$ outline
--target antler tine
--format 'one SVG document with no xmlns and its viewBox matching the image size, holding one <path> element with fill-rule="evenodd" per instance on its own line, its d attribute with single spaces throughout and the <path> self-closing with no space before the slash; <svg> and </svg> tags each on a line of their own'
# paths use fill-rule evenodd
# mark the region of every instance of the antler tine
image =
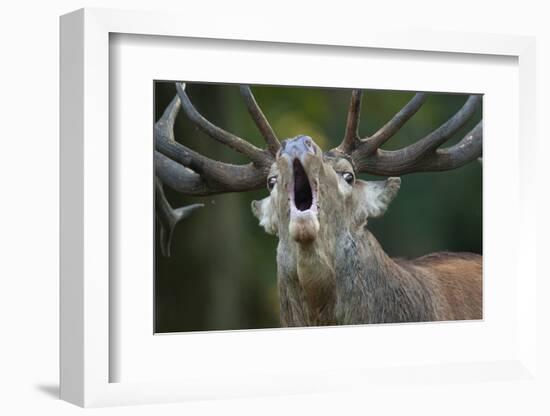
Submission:
<svg viewBox="0 0 550 416">
<path fill-rule="evenodd" d="M 481 96 L 471 94 L 461 109 L 441 126 L 423 138 L 412 144 L 396 151 L 387 151 L 379 149 L 380 145 L 389 139 L 420 107 L 425 100 L 425 96 L 417 94 L 395 117 L 374 135 L 367 139 L 362 141 L 361 145 L 354 150 L 351 155 L 358 170 L 357 171 L 379 175 L 399 175 L 418 171 L 447 170 L 460 166 L 465 157 L 469 162 L 470 152 L 474 150 L 478 152 L 474 158 L 481 154 L 481 125 L 479 125 L 466 136 L 461 143 L 469 137 L 474 141 L 465 148 L 469 151 L 464 153 L 456 147 L 438 150 L 440 146 L 450 139 L 474 114 L 481 101 Z M 460 158 L 454 155 L 460 153 Z"/>
<path fill-rule="evenodd" d="M 239 137 L 216 126 L 201 115 L 195 108 L 188 97 L 185 91 L 185 83 L 176 83 L 177 92 L 180 99 L 183 110 L 191 121 L 206 134 L 212 138 L 224 144 L 249 158 L 252 162 L 258 166 L 264 166 L 272 162 L 271 155 Z"/>
<path fill-rule="evenodd" d="M 425 101 L 428 96 L 424 93 L 418 93 L 389 121 L 372 136 L 361 139 L 358 130 L 360 118 L 362 90 L 353 90 L 348 112 L 345 135 L 343 140 L 337 149 L 343 153 L 350 154 L 357 148 L 362 148 L 361 152 L 368 154 L 373 153 L 388 140 L 418 111 Z"/>
<path fill-rule="evenodd" d="M 170 187 L 188 195 L 204 196 L 218 193 L 237 192 L 257 189 L 265 185 L 265 180 L 269 168 L 258 168 L 252 163 L 241 165 L 237 165 L 216 161 L 200 154 L 176 142 L 171 142 L 161 136 L 156 139 L 155 167 L 157 174 Z"/>
<path fill-rule="evenodd" d="M 435 154 L 432 154 L 431 157 L 425 159 L 419 167 L 423 170 L 437 171 L 454 169 L 476 159 L 479 159 L 482 153 L 482 122 L 480 121 L 465 137 L 456 144 L 450 147 L 436 150 Z"/>
<path fill-rule="evenodd" d="M 174 190 L 189 195 L 208 195 L 209 186 L 201 176 L 190 169 L 174 161 L 160 152 L 156 150 L 154 152 L 154 159 L 155 175 L 160 179 L 163 184 L 167 185 Z"/>
<path fill-rule="evenodd" d="M 159 220 L 160 230 L 160 244 L 162 255 L 166 257 L 170 256 L 171 241 L 175 227 L 180 221 L 190 215 L 195 210 L 204 206 L 204 204 L 194 204 L 174 209 L 172 208 L 165 195 L 161 181 L 157 178 L 155 178 L 155 190 L 156 196 L 155 201 L 157 216 Z"/>
<path fill-rule="evenodd" d="M 174 129 L 175 120 L 181 106 L 180 100 L 178 96 L 175 96 L 168 106 L 159 120 L 155 125 L 155 134 L 164 136 L 173 141 L 175 141 L 173 127 Z"/>
<path fill-rule="evenodd" d="M 249 113 L 263 137 L 271 154 L 275 156 L 281 145 L 276 135 L 264 114 L 258 104 L 249 86 L 245 85 L 240 85 L 240 92 L 243 98 Z"/>
<path fill-rule="evenodd" d="M 408 152 L 418 156 L 435 149 L 450 139 L 451 136 L 464 126 L 467 121 L 472 117 L 478 106 L 481 102 L 481 95 L 470 95 L 466 102 L 460 110 L 446 122 L 427 136 L 412 144 L 403 150 L 409 148 Z"/>
<path fill-rule="evenodd" d="M 427 98 L 427 93 L 417 93 L 398 113 L 374 134 L 364 140 L 365 151 L 372 153 L 386 142 L 397 133 L 402 126 L 422 107 Z"/>
<path fill-rule="evenodd" d="M 154 151 L 154 157 L 155 173 L 163 184 L 180 193 L 191 196 L 204 196 L 232 192 L 240 192 L 252 190 L 265 186 L 265 179 L 268 173 L 259 172 L 252 164 L 235 166 L 237 165 L 231 165 L 236 169 L 232 172 L 229 172 L 224 182 L 217 182 L 211 179 L 206 175 L 197 173 L 157 151 Z"/>
<path fill-rule="evenodd" d="M 348 115 L 346 121 L 346 128 L 342 142 L 336 149 L 343 153 L 350 154 L 355 148 L 361 144 L 361 140 L 359 137 L 359 120 L 361 113 L 361 100 L 363 96 L 363 90 L 353 90 L 351 93 L 351 97 L 348 109 Z"/>
<path fill-rule="evenodd" d="M 361 142 L 358 131 L 360 118 L 362 95 L 362 90 L 353 90 L 351 96 L 350 103 L 348 109 L 346 125 L 344 137 L 341 143 L 337 148 L 340 151 L 347 154 L 351 153 Z"/>
</svg>

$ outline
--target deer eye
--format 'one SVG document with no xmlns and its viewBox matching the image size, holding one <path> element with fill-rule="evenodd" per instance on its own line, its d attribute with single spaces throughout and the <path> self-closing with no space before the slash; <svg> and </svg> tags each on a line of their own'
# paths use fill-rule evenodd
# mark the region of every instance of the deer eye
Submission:
<svg viewBox="0 0 550 416">
<path fill-rule="evenodd" d="M 268 178 L 267 182 L 267 186 L 270 192 L 273 189 L 277 181 L 277 177 L 276 176 L 272 176 Z"/>
<path fill-rule="evenodd" d="M 354 180 L 354 176 L 352 173 L 348 172 L 344 172 L 342 175 L 343 179 L 349 184 L 353 184 Z"/>
</svg>

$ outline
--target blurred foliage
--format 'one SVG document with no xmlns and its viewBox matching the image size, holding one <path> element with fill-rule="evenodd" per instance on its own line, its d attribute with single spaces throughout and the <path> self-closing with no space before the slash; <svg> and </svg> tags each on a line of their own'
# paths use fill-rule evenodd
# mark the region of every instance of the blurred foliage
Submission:
<svg viewBox="0 0 550 416">
<path fill-rule="evenodd" d="M 166 195 L 174 207 L 202 201 L 206 206 L 194 213 L 177 227 L 173 241 L 171 258 L 163 258 L 160 254 L 157 229 L 155 272 L 155 332 L 168 332 L 278 327 L 278 299 L 276 275 L 276 238 L 265 233 L 258 225 L 250 210 L 250 201 L 268 196 L 267 190 L 199 198 L 185 197 L 166 188 Z M 482 166 L 476 161 L 450 172 L 409 174 L 403 177 L 400 193 L 384 217 L 369 221 L 369 228 L 390 256 L 412 258 L 438 250 L 482 252 Z M 280 139 L 307 133 L 325 150 L 338 145 L 343 134 L 350 94 L 349 90 L 314 88 L 255 86 L 252 91 Z M 264 143 L 245 107 L 236 85 L 187 84 L 187 92 L 197 109 L 213 123 L 263 148 Z M 403 147 L 422 137 L 443 123 L 461 107 L 467 98 L 463 94 L 433 93 L 415 116 L 383 147 L 390 150 Z M 362 137 L 372 134 L 412 98 L 414 93 L 370 90 L 364 93 L 360 131 Z M 180 112 L 176 121 L 175 137 L 187 146 L 215 159 L 233 163 L 247 163 L 246 159 L 204 135 Z M 173 82 L 155 82 L 155 120 L 159 117 L 176 92 Z M 483 112 L 480 108 L 474 117 L 448 144 L 454 144 L 478 123 Z M 362 179 L 381 179 L 364 175 Z"/>
</svg>

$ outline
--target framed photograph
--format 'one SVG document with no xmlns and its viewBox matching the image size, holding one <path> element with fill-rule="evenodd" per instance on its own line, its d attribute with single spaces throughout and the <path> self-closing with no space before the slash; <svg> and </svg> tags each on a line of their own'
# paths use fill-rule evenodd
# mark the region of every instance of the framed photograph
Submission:
<svg viewBox="0 0 550 416">
<path fill-rule="evenodd" d="M 533 198 L 528 198 L 535 158 L 522 143 L 534 140 L 530 118 L 535 112 L 534 39 L 511 36 L 414 32 L 346 31 L 328 38 L 320 26 L 305 33 L 296 28 L 281 33 L 274 25 L 255 26 L 245 35 L 233 33 L 230 24 L 207 28 L 189 20 L 183 29 L 173 14 L 86 9 L 61 17 L 61 398 L 82 406 L 93 406 L 368 389 L 401 391 L 418 384 L 427 391 L 442 383 L 468 383 L 488 391 L 500 382 L 537 383 L 534 236 Z"/>
</svg>

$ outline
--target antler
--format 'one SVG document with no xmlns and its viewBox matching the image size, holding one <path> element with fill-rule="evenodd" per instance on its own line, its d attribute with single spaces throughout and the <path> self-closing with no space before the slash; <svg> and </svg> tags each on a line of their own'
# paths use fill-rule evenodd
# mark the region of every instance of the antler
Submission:
<svg viewBox="0 0 550 416">
<path fill-rule="evenodd" d="M 172 208 L 165 196 L 162 184 L 166 184 L 177 191 L 189 195 L 207 195 L 220 193 L 245 191 L 259 188 L 264 186 L 269 169 L 280 146 L 279 141 L 261 110 L 248 86 L 241 86 L 240 90 L 248 110 L 259 129 L 267 144 L 267 150 L 260 149 L 248 142 L 216 126 L 204 118 L 194 107 L 185 91 L 185 84 L 176 83 L 177 94 L 168 106 L 154 128 L 155 154 L 155 178 L 156 211 L 160 226 L 161 250 L 163 255 L 169 256 L 172 234 L 177 223 L 203 204 L 195 204 L 175 209 Z M 174 125 L 177 114 L 182 108 L 189 119 L 200 129 L 210 137 L 246 156 L 252 162 L 245 165 L 235 165 L 214 160 L 200 154 L 177 142 L 174 136 Z"/>
<path fill-rule="evenodd" d="M 265 185 L 266 178 L 280 144 L 278 140 L 248 87 L 241 87 L 241 92 L 251 115 L 267 143 L 267 149 L 261 149 L 243 139 L 216 126 L 202 116 L 193 105 L 186 93 L 184 83 L 176 83 L 177 94 L 155 126 L 155 165 L 156 173 L 160 180 L 175 190 L 190 195 L 206 195 L 230 192 L 238 192 L 257 189 Z M 208 158 L 175 141 L 173 130 L 175 120 L 180 108 L 195 125 L 207 135 L 247 157 L 252 162 L 242 165 L 238 165 L 222 162 Z"/>
<path fill-rule="evenodd" d="M 426 171 L 443 171 L 457 168 L 481 156 L 482 150 L 482 124 L 481 120 L 457 145 L 441 149 L 439 148 L 452 137 L 472 117 L 481 101 L 481 95 L 470 95 L 463 107 L 445 123 L 431 133 L 412 144 L 396 151 L 388 151 L 379 148 L 385 143 L 420 109 L 428 96 L 424 93 L 418 93 L 389 121 L 372 136 L 360 139 L 358 131 L 361 102 L 361 90 L 353 90 L 351 98 L 344 137 L 341 144 L 334 150 L 350 155 L 358 171 L 382 176 L 402 175 L 410 173 Z"/>
<path fill-rule="evenodd" d="M 173 233 L 176 226 L 180 221 L 190 215 L 195 210 L 204 206 L 204 204 L 194 204 L 175 209 L 173 209 L 166 198 L 162 185 L 159 179 L 155 177 L 155 195 L 156 193 L 155 207 L 160 228 L 160 246 L 162 255 L 166 257 L 170 257 L 170 250 Z"/>
</svg>

